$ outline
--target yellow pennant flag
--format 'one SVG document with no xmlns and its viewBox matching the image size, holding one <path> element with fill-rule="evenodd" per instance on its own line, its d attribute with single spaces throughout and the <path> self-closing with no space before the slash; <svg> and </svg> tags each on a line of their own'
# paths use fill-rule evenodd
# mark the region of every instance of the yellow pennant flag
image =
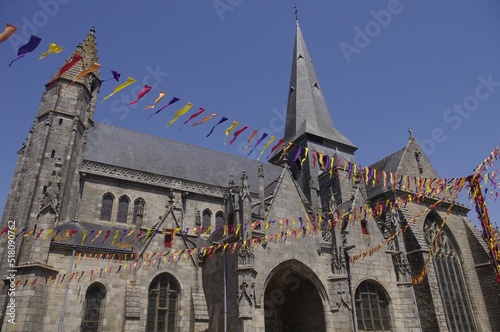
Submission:
<svg viewBox="0 0 500 332">
<path fill-rule="evenodd" d="M 305 147 L 304 154 L 304 158 L 301 159 L 301 165 L 304 165 L 302 164 L 306 161 L 308 154 L 308 152 L 309 148 L 307 147 Z"/>
<path fill-rule="evenodd" d="M 0 43 L 1 43 L 7 40 L 14 34 L 17 29 L 18 28 L 9 23 L 6 23 L 6 27 L 4 31 L 5 32 L 0 33 Z"/>
<path fill-rule="evenodd" d="M 188 102 L 184 107 L 176 112 L 173 119 L 168 122 L 166 126 L 167 127 L 174 123 L 179 117 L 183 115 L 190 110 L 190 109 L 193 105 L 192 103 Z"/>
<path fill-rule="evenodd" d="M 82 71 L 73 81 L 66 86 L 67 87 L 71 86 L 74 82 L 88 74 L 92 73 L 93 71 L 98 70 L 101 66 L 100 64 L 96 63 L 94 63 L 92 67 L 87 70 Z"/>
<path fill-rule="evenodd" d="M 136 80 L 130 77 L 128 77 L 126 81 L 127 82 L 125 82 L 121 84 L 116 87 L 115 88 L 113 92 L 104 98 L 101 102 L 101 103 L 107 99 L 112 96 L 116 93 L 128 86 L 136 82 Z"/>
<path fill-rule="evenodd" d="M 165 92 L 159 92 L 159 96 L 157 98 L 154 103 L 154 105 L 146 106 L 145 110 L 146 109 L 155 108 L 155 107 L 157 104 L 166 94 Z"/>
<path fill-rule="evenodd" d="M 43 59 L 51 53 L 60 53 L 63 49 L 62 47 L 57 45 L 58 44 L 52 43 L 49 45 L 49 49 L 40 56 L 39 60 Z"/>
<path fill-rule="evenodd" d="M 225 134 L 224 145 L 226 145 L 225 139 L 226 139 L 228 135 L 232 132 L 239 123 L 238 121 L 233 121 L 232 125 L 226 129 Z"/>
<path fill-rule="evenodd" d="M 260 153 L 259 157 L 256 159 L 259 160 L 263 153 L 275 139 L 275 136 L 272 136 L 269 141 L 265 144 L 261 152 Z M 307 151 L 306 152 L 307 154 Z"/>
</svg>

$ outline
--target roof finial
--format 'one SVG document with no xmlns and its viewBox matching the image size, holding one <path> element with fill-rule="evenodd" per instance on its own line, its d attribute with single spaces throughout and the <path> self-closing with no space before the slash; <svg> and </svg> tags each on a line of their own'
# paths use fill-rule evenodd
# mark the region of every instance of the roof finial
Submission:
<svg viewBox="0 0 500 332">
<path fill-rule="evenodd" d="M 296 3 L 294 6 L 295 11 L 296 21 L 298 21 L 298 6 Z"/>
<path fill-rule="evenodd" d="M 408 138 L 413 139 L 414 138 L 412 129 L 410 128 L 409 127 L 408 131 L 410 135 L 410 137 Z"/>
</svg>

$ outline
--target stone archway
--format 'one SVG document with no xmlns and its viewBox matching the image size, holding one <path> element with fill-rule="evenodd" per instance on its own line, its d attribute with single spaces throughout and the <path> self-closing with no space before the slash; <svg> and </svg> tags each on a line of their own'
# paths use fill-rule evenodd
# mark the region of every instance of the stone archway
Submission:
<svg viewBox="0 0 500 332">
<path fill-rule="evenodd" d="M 290 266 L 286 266 L 275 272 L 269 281 L 268 281 L 264 295 L 265 331 L 271 332 L 326 331 L 323 303 L 319 291 L 311 280 Z"/>
</svg>

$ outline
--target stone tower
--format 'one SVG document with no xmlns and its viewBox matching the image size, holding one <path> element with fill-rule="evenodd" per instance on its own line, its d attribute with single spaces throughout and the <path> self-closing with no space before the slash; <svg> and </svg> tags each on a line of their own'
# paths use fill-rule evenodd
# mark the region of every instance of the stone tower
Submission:
<svg viewBox="0 0 500 332">
<path fill-rule="evenodd" d="M 336 156 L 341 159 L 355 163 L 354 153 L 358 148 L 335 128 L 330 115 L 300 28 L 297 19 L 296 24 L 296 32 L 291 73 L 284 138 L 285 142 L 292 144 L 287 151 L 289 164 L 296 180 L 311 204 L 311 209 L 320 213 L 321 208 L 321 201 L 328 201 L 330 197 L 320 198 L 320 192 L 321 178 L 329 174 L 330 167 L 337 165 L 332 165 L 330 156 Z M 338 180 L 332 189 L 338 204 L 347 201 L 353 197 L 353 191 L 350 182 L 344 178 L 343 174 L 335 171 L 335 175 Z M 283 149 L 272 157 L 271 162 L 278 163 L 282 156 Z M 304 158 L 306 152 L 314 158 Z M 321 191 L 330 192 L 322 188 Z"/>
<path fill-rule="evenodd" d="M 59 222 L 72 220 L 78 203 L 79 183 L 79 170 L 87 132 L 92 126 L 98 92 L 100 86 L 99 73 L 95 71 L 71 83 L 83 71 L 92 67 L 97 60 L 97 54 L 94 27 L 82 42 L 76 49 L 61 68 L 46 85 L 41 100 L 40 106 L 26 140 L 18 152 L 19 156 L 1 223 L 6 225 L 9 220 L 14 221 L 19 235 L 16 240 L 16 261 L 18 277 L 25 276 L 44 276 L 55 272 L 46 266 L 50 242 L 46 241 L 43 246 L 39 240 L 35 243 L 34 236 L 22 236 L 54 228 Z M 2 270 L 7 271 L 7 256 L 2 253 Z M 43 310 L 43 308 L 33 308 L 36 315 L 38 309 Z M 4 250 L 7 246 L 3 245 L 0 250 Z M 32 296 L 44 296 L 44 293 Z M 30 302 L 29 295 L 25 300 Z M 76 62 L 70 67 L 72 61 Z M 38 314 L 43 315 L 42 310 Z"/>
</svg>

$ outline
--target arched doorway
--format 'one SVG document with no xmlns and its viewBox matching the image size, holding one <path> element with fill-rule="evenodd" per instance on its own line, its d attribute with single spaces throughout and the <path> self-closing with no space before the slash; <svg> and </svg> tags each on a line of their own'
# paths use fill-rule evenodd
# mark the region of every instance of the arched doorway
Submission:
<svg viewBox="0 0 500 332">
<path fill-rule="evenodd" d="M 267 284 L 264 295 L 265 329 L 266 332 L 278 332 L 321 331 L 325 331 L 325 320 L 322 300 L 317 288 L 313 282 L 291 264 L 283 267 L 276 271 Z"/>
</svg>

